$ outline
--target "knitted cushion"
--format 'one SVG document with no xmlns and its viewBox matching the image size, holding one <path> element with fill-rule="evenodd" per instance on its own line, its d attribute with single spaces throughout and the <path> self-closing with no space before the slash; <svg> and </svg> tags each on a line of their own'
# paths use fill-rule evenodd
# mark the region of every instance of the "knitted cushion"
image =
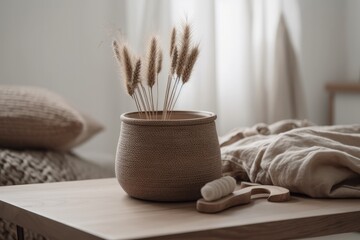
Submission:
<svg viewBox="0 0 360 240">
<path fill-rule="evenodd" d="M 7 86 L 0 86 L 0 146 L 14 148 L 35 148 L 65 150 L 69 149 L 85 141 L 102 129 L 102 126 L 92 119 L 85 117 L 69 105 L 59 96 L 47 90 L 33 87 Z"/>
<path fill-rule="evenodd" d="M 2 186 L 37 183 L 46 183 L 64 181 L 69 181 L 89 179 L 113 177 L 114 173 L 106 170 L 94 164 L 71 153 L 67 153 L 54 151 L 17 150 L 1 149 L 0 147 L 0 187 Z M 9 240 L 16 240 L 16 225 L 12 223 L 0 218 L 0 239 Z M 25 228 L 25 240 L 46 240 L 46 238 Z"/>
</svg>

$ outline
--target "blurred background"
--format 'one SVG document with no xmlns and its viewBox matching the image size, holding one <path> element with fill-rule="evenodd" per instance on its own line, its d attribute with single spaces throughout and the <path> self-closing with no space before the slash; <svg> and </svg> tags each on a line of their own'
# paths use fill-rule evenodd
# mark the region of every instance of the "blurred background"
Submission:
<svg viewBox="0 0 360 240">
<path fill-rule="evenodd" d="M 13 84 L 45 87 L 61 95 L 74 107 L 92 116 L 105 126 L 105 130 L 90 141 L 76 150 L 83 156 L 106 161 L 113 161 L 120 128 L 120 114 L 137 109 L 125 92 L 111 46 L 112 40 L 120 38 L 128 43 L 139 56 L 143 55 L 149 38 L 154 34 L 159 35 L 166 61 L 159 81 L 166 82 L 168 63 L 169 36 L 173 25 L 180 26 L 185 21 L 191 22 L 194 43 L 200 43 L 200 56 L 189 84 L 185 86 L 176 109 L 205 110 L 215 112 L 218 116 L 217 125 L 219 136 L 236 127 L 250 126 L 258 122 L 271 123 L 281 119 L 293 118 L 306 119 L 320 125 L 328 124 L 328 97 L 324 84 L 331 82 L 345 82 L 360 83 L 360 0 L 289 0 L 283 1 L 239 0 L 121 0 L 88 1 L 76 0 L 1 0 L 0 8 L 0 84 Z M 358 112 L 358 103 L 347 105 L 352 111 L 341 123 L 359 123 L 352 114 Z"/>
</svg>

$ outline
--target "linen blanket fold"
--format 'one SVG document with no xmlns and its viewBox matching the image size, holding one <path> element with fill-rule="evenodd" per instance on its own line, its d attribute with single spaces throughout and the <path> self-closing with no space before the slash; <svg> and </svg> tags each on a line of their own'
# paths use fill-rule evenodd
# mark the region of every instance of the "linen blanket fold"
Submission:
<svg viewBox="0 0 360 240">
<path fill-rule="evenodd" d="M 360 198 L 360 125 L 328 126 L 315 126 L 307 121 L 287 120 L 267 126 L 267 130 L 263 130 L 267 125 L 261 124 L 250 128 L 254 134 L 248 136 L 244 135 L 250 129 L 236 129 L 220 139 L 222 162 L 222 169 L 224 174 L 233 176 L 239 180 L 244 180 L 263 184 L 276 185 L 287 188 L 292 192 L 300 193 L 317 198 Z M 256 126 L 260 126 L 260 131 L 256 131 Z"/>
</svg>

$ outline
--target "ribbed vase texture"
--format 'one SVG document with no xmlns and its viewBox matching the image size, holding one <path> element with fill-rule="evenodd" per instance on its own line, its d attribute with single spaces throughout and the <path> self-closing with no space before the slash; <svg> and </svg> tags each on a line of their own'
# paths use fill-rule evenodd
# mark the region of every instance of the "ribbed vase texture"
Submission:
<svg viewBox="0 0 360 240">
<path fill-rule="evenodd" d="M 153 120 L 139 119 L 138 113 L 126 113 L 121 116 L 122 121 L 116 157 L 115 170 L 118 181 L 124 190 L 132 197 L 146 200 L 159 201 L 189 201 L 196 200 L 201 197 L 200 190 L 206 183 L 221 177 L 221 172 L 220 149 L 215 124 L 216 115 L 206 112 L 182 112 L 174 112 L 171 120 Z"/>
</svg>

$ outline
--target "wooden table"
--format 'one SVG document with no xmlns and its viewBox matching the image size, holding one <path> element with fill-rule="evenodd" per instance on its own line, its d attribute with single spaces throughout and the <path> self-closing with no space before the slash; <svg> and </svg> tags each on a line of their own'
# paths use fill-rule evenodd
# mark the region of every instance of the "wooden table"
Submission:
<svg viewBox="0 0 360 240">
<path fill-rule="evenodd" d="M 196 211 L 194 202 L 184 203 L 161 203 L 149 202 L 133 199 L 127 196 L 115 179 L 104 179 L 82 181 L 0 187 L 0 216 L 16 224 L 55 239 L 139 239 L 143 238 L 172 239 L 204 239 L 215 238 L 238 239 L 278 239 L 316 236 L 355 231 L 360 231 L 360 199 L 323 200 L 300 197 L 293 197 L 291 201 L 282 203 L 272 203 L 262 199 L 258 199 L 251 204 L 233 208 L 217 214 L 203 214 Z M 18 231 L 21 235 L 21 226 Z"/>
</svg>

